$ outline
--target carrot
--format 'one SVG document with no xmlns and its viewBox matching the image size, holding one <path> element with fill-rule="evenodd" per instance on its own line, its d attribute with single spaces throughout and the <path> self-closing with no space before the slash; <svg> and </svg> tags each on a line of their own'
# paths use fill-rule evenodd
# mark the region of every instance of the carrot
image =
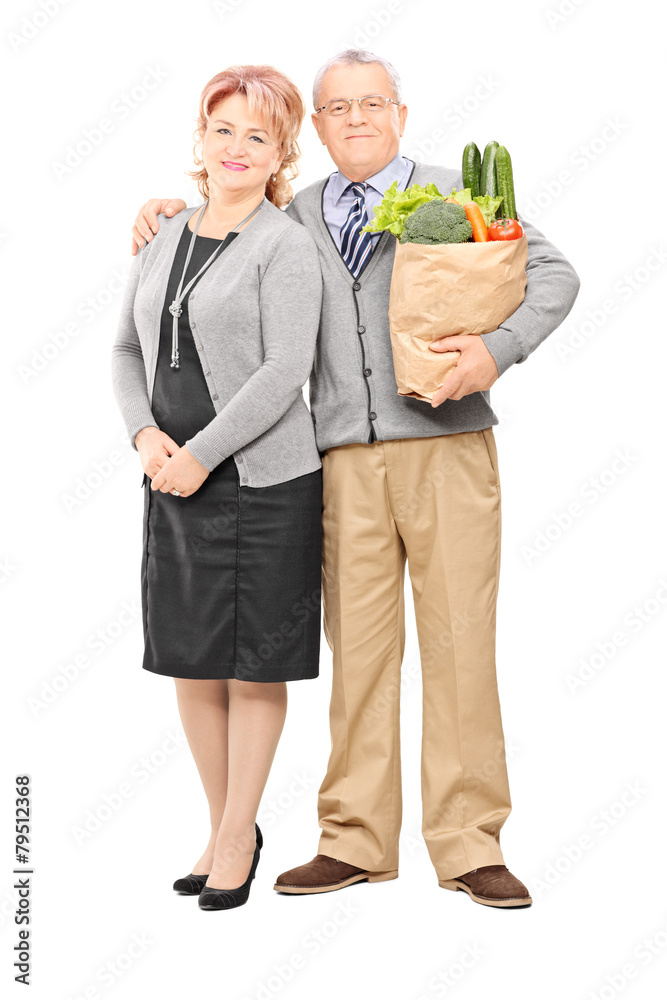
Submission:
<svg viewBox="0 0 667 1000">
<path fill-rule="evenodd" d="M 449 203 L 459 204 L 459 203 L 456 198 L 451 197 L 449 197 L 444 200 Z"/>
<path fill-rule="evenodd" d="M 479 205 L 474 202 L 468 202 L 463 205 L 468 220 L 471 224 L 473 232 L 473 238 L 475 242 L 488 242 L 488 230 Z"/>
</svg>

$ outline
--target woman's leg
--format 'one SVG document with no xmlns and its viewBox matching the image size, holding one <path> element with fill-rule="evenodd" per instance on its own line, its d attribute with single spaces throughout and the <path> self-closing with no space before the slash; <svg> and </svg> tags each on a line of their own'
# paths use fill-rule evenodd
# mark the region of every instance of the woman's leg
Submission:
<svg viewBox="0 0 667 1000">
<path fill-rule="evenodd" d="M 175 678 L 178 707 L 184 730 L 208 800 L 211 828 L 209 841 L 203 853 L 191 870 L 195 874 L 208 874 L 211 870 L 216 840 L 224 811 L 227 794 L 228 750 L 228 724 L 229 696 L 227 680 L 215 680 Z"/>
<path fill-rule="evenodd" d="M 231 679 L 227 681 L 229 695 L 227 792 L 224 812 L 217 835 L 212 867 L 206 884 L 211 888 L 230 889 L 239 887 L 247 878 L 251 865 L 256 842 L 255 821 L 259 805 L 285 720 L 287 703 L 287 688 L 284 682 L 273 683 L 249 682 Z"/>
</svg>

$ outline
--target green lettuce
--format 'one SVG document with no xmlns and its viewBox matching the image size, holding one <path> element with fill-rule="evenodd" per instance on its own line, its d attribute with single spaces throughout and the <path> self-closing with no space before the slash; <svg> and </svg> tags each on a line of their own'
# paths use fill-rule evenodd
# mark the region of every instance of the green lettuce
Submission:
<svg viewBox="0 0 667 1000">
<path fill-rule="evenodd" d="M 382 202 L 374 208 L 374 219 L 361 230 L 372 233 L 384 231 L 389 231 L 397 237 L 402 234 L 405 218 L 421 205 L 431 200 L 444 197 L 433 183 L 429 182 L 425 187 L 418 184 L 414 184 L 404 191 L 398 191 L 398 181 L 394 181 L 384 193 Z"/>
<path fill-rule="evenodd" d="M 461 205 L 471 201 L 472 200 L 470 188 L 463 189 L 456 191 L 453 187 L 452 191 L 448 197 L 453 198 Z"/>
<path fill-rule="evenodd" d="M 479 205 L 487 227 L 495 220 L 497 211 L 503 200 L 502 196 L 495 197 L 488 195 L 483 196 L 477 196 L 472 200 Z"/>
<path fill-rule="evenodd" d="M 497 211 L 502 202 L 502 196 L 494 197 L 488 195 L 471 197 L 471 189 L 468 188 L 457 191 L 454 188 L 449 196 L 455 199 L 459 204 L 463 205 L 468 202 L 473 201 L 479 205 L 487 227 L 495 220 Z"/>
</svg>

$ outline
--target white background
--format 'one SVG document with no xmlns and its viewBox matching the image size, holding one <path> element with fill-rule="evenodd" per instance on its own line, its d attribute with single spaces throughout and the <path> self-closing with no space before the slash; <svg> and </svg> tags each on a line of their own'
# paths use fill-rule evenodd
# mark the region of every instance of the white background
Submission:
<svg viewBox="0 0 667 1000">
<path fill-rule="evenodd" d="M 664 530 L 664 111 L 662 39 L 650 4 L 593 0 L 450 5 L 429 0 L 282 4 L 265 0 L 85 3 L 46 0 L 3 5 L 1 242 L 4 435 L 2 490 L 3 733 L 0 904 L 3 980 L 13 975 L 13 790 L 15 774 L 30 773 L 33 787 L 33 996 L 53 1000 L 78 997 L 382 998 L 655 998 L 667 972 L 667 909 L 664 896 L 664 629 L 667 571 Z M 322 895 L 284 897 L 271 890 L 278 873 L 312 858 L 317 848 L 316 794 L 327 762 L 331 655 L 324 642 L 319 680 L 291 684 L 288 720 L 259 816 L 266 842 L 248 905 L 232 912 L 208 913 L 170 890 L 173 879 L 189 871 L 207 839 L 207 811 L 195 768 L 183 738 L 171 679 L 141 671 L 142 635 L 139 602 L 142 498 L 138 457 L 129 447 L 111 390 L 110 361 L 135 211 L 151 195 L 201 202 L 190 180 L 194 120 L 203 83 L 231 62 L 275 63 L 309 95 L 315 70 L 334 51 L 355 43 L 386 55 L 400 71 L 409 112 L 404 152 L 457 168 L 465 142 L 499 140 L 513 155 L 518 208 L 570 258 L 583 282 L 577 303 L 565 322 L 528 360 L 505 373 L 492 389 L 503 496 L 503 541 L 498 626 L 498 674 L 514 809 L 501 834 L 506 863 L 531 889 L 535 905 L 517 912 L 493 909 L 439 888 L 420 834 L 419 755 L 421 690 L 411 604 L 402 707 L 404 822 L 399 880 Z M 307 118 L 299 188 L 333 169 Z M 78 163 L 57 174 L 68 153 L 107 117 L 113 129 Z M 88 479 L 96 485 L 74 506 L 67 502 Z"/>
</svg>

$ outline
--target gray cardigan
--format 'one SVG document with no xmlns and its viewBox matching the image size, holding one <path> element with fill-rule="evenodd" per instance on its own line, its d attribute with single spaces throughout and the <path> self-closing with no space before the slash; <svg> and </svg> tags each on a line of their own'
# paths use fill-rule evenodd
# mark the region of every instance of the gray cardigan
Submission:
<svg viewBox="0 0 667 1000">
<path fill-rule="evenodd" d="M 302 392 L 312 366 L 321 308 L 322 278 L 313 236 L 265 198 L 258 213 L 199 279 L 188 299 L 191 328 L 217 416 L 185 444 L 196 459 L 210 471 L 231 454 L 235 458 L 242 486 L 263 487 L 295 478 L 321 468 L 311 415 Z M 202 206 L 189 207 L 171 218 L 160 214 L 158 234 L 135 255 L 125 293 L 111 361 L 113 390 L 135 451 L 134 437 L 142 427 L 157 425 L 150 408 L 159 345 L 160 319 L 175 251 L 188 219 Z"/>
<path fill-rule="evenodd" d="M 350 274 L 324 221 L 321 204 L 327 177 L 299 191 L 285 212 L 308 229 L 319 247 L 324 291 L 319 339 L 310 386 L 310 402 L 319 450 L 356 442 L 432 436 L 482 429 L 500 423 L 490 404 L 490 390 L 471 393 L 458 400 L 448 399 L 434 410 L 428 403 L 398 394 L 393 365 L 388 315 L 389 294 L 396 240 L 390 233 L 383 233 L 357 280 Z M 536 228 L 520 217 L 528 242 L 527 285 L 524 302 L 496 331 L 481 335 L 501 375 L 513 364 L 524 362 L 540 343 L 562 323 L 575 301 L 580 283 L 576 271 L 563 254 Z M 462 186 L 461 172 L 441 166 L 416 163 L 408 184 L 435 182 L 442 194 Z"/>
</svg>

